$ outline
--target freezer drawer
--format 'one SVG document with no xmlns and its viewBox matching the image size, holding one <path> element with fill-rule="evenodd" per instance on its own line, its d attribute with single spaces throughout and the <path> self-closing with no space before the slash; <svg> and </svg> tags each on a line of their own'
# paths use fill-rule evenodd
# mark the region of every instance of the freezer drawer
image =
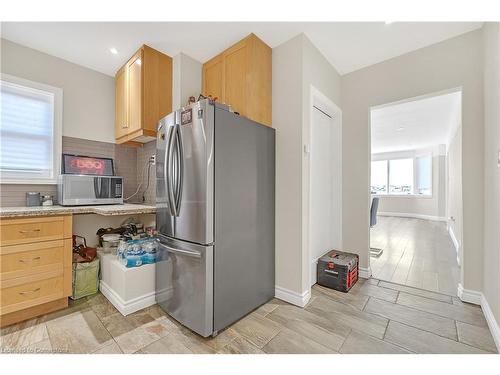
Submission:
<svg viewBox="0 0 500 375">
<path fill-rule="evenodd" d="M 158 304 L 170 315 L 181 323 L 202 336 L 206 337 L 212 334 L 213 328 L 213 246 L 203 246 L 172 239 L 160 235 L 160 242 L 156 272 L 156 299 Z"/>
</svg>

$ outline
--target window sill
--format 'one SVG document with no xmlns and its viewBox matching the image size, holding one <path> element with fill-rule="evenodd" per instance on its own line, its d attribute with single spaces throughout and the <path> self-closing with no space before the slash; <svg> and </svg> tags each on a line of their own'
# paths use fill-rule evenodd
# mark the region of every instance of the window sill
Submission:
<svg viewBox="0 0 500 375">
<path fill-rule="evenodd" d="M 387 198 L 408 198 L 427 199 L 431 199 L 434 197 L 431 195 L 426 195 L 412 194 L 408 194 L 402 195 L 404 194 L 399 195 L 395 194 L 371 194 L 372 197 Z"/>
<path fill-rule="evenodd" d="M 49 179 L 45 180 L 37 179 L 11 179 L 3 178 L 1 179 L 0 180 L 0 184 L 27 185 L 57 185 L 57 180 L 55 179 Z"/>
</svg>

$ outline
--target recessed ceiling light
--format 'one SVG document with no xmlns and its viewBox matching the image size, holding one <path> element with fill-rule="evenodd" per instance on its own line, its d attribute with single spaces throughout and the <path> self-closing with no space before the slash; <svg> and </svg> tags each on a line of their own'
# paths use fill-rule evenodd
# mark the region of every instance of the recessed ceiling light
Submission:
<svg viewBox="0 0 500 375">
<path fill-rule="evenodd" d="M 110 52 L 115 55 L 118 54 L 118 50 L 115 48 L 113 47 L 109 49 Z"/>
<path fill-rule="evenodd" d="M 404 127 L 399 127 L 395 130 L 399 131 L 403 131 L 404 129 Z"/>
</svg>

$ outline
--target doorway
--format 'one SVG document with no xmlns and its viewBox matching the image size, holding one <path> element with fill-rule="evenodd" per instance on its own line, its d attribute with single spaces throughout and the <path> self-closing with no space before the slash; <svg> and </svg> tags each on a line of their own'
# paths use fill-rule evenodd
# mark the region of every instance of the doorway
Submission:
<svg viewBox="0 0 500 375">
<path fill-rule="evenodd" d="M 341 125 L 341 112 L 333 103 L 318 92 L 313 91 L 311 111 L 309 173 L 309 241 L 310 285 L 316 284 L 316 270 L 317 260 L 331 249 L 342 249 L 342 158 Z"/>
<path fill-rule="evenodd" d="M 461 146 L 461 89 L 455 89 L 370 108 L 371 136 L 371 156 L 370 189 L 371 200 L 370 223 L 370 265 L 373 278 L 381 280 L 450 295 L 456 295 L 461 272 L 460 268 L 462 233 Z"/>
</svg>

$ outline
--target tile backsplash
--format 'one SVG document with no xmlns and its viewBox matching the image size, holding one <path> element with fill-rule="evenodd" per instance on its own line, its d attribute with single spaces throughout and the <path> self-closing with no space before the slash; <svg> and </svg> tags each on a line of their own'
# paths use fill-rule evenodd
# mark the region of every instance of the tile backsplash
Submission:
<svg viewBox="0 0 500 375">
<path fill-rule="evenodd" d="M 74 154 L 97 157 L 104 157 L 113 158 L 115 162 L 115 174 L 124 178 L 124 198 L 128 197 L 134 193 L 137 188 L 137 184 L 146 161 L 149 157 L 155 153 L 155 142 L 148 143 L 141 148 L 135 148 L 111 143 L 88 140 L 70 137 L 63 137 L 62 142 L 62 153 Z M 26 202 L 25 194 L 29 191 L 41 192 L 41 195 L 53 195 L 56 201 L 57 190 L 56 185 L 31 185 L 9 184 L 0 184 L 0 206 L 4 207 L 11 206 L 25 206 Z M 148 190 L 144 194 L 147 203 L 155 204 L 155 169 L 152 165 L 150 176 L 150 185 Z M 129 203 L 142 202 L 142 191 L 147 185 L 147 171 L 146 169 L 143 177 L 144 183 L 138 194 L 128 201 Z"/>
</svg>

